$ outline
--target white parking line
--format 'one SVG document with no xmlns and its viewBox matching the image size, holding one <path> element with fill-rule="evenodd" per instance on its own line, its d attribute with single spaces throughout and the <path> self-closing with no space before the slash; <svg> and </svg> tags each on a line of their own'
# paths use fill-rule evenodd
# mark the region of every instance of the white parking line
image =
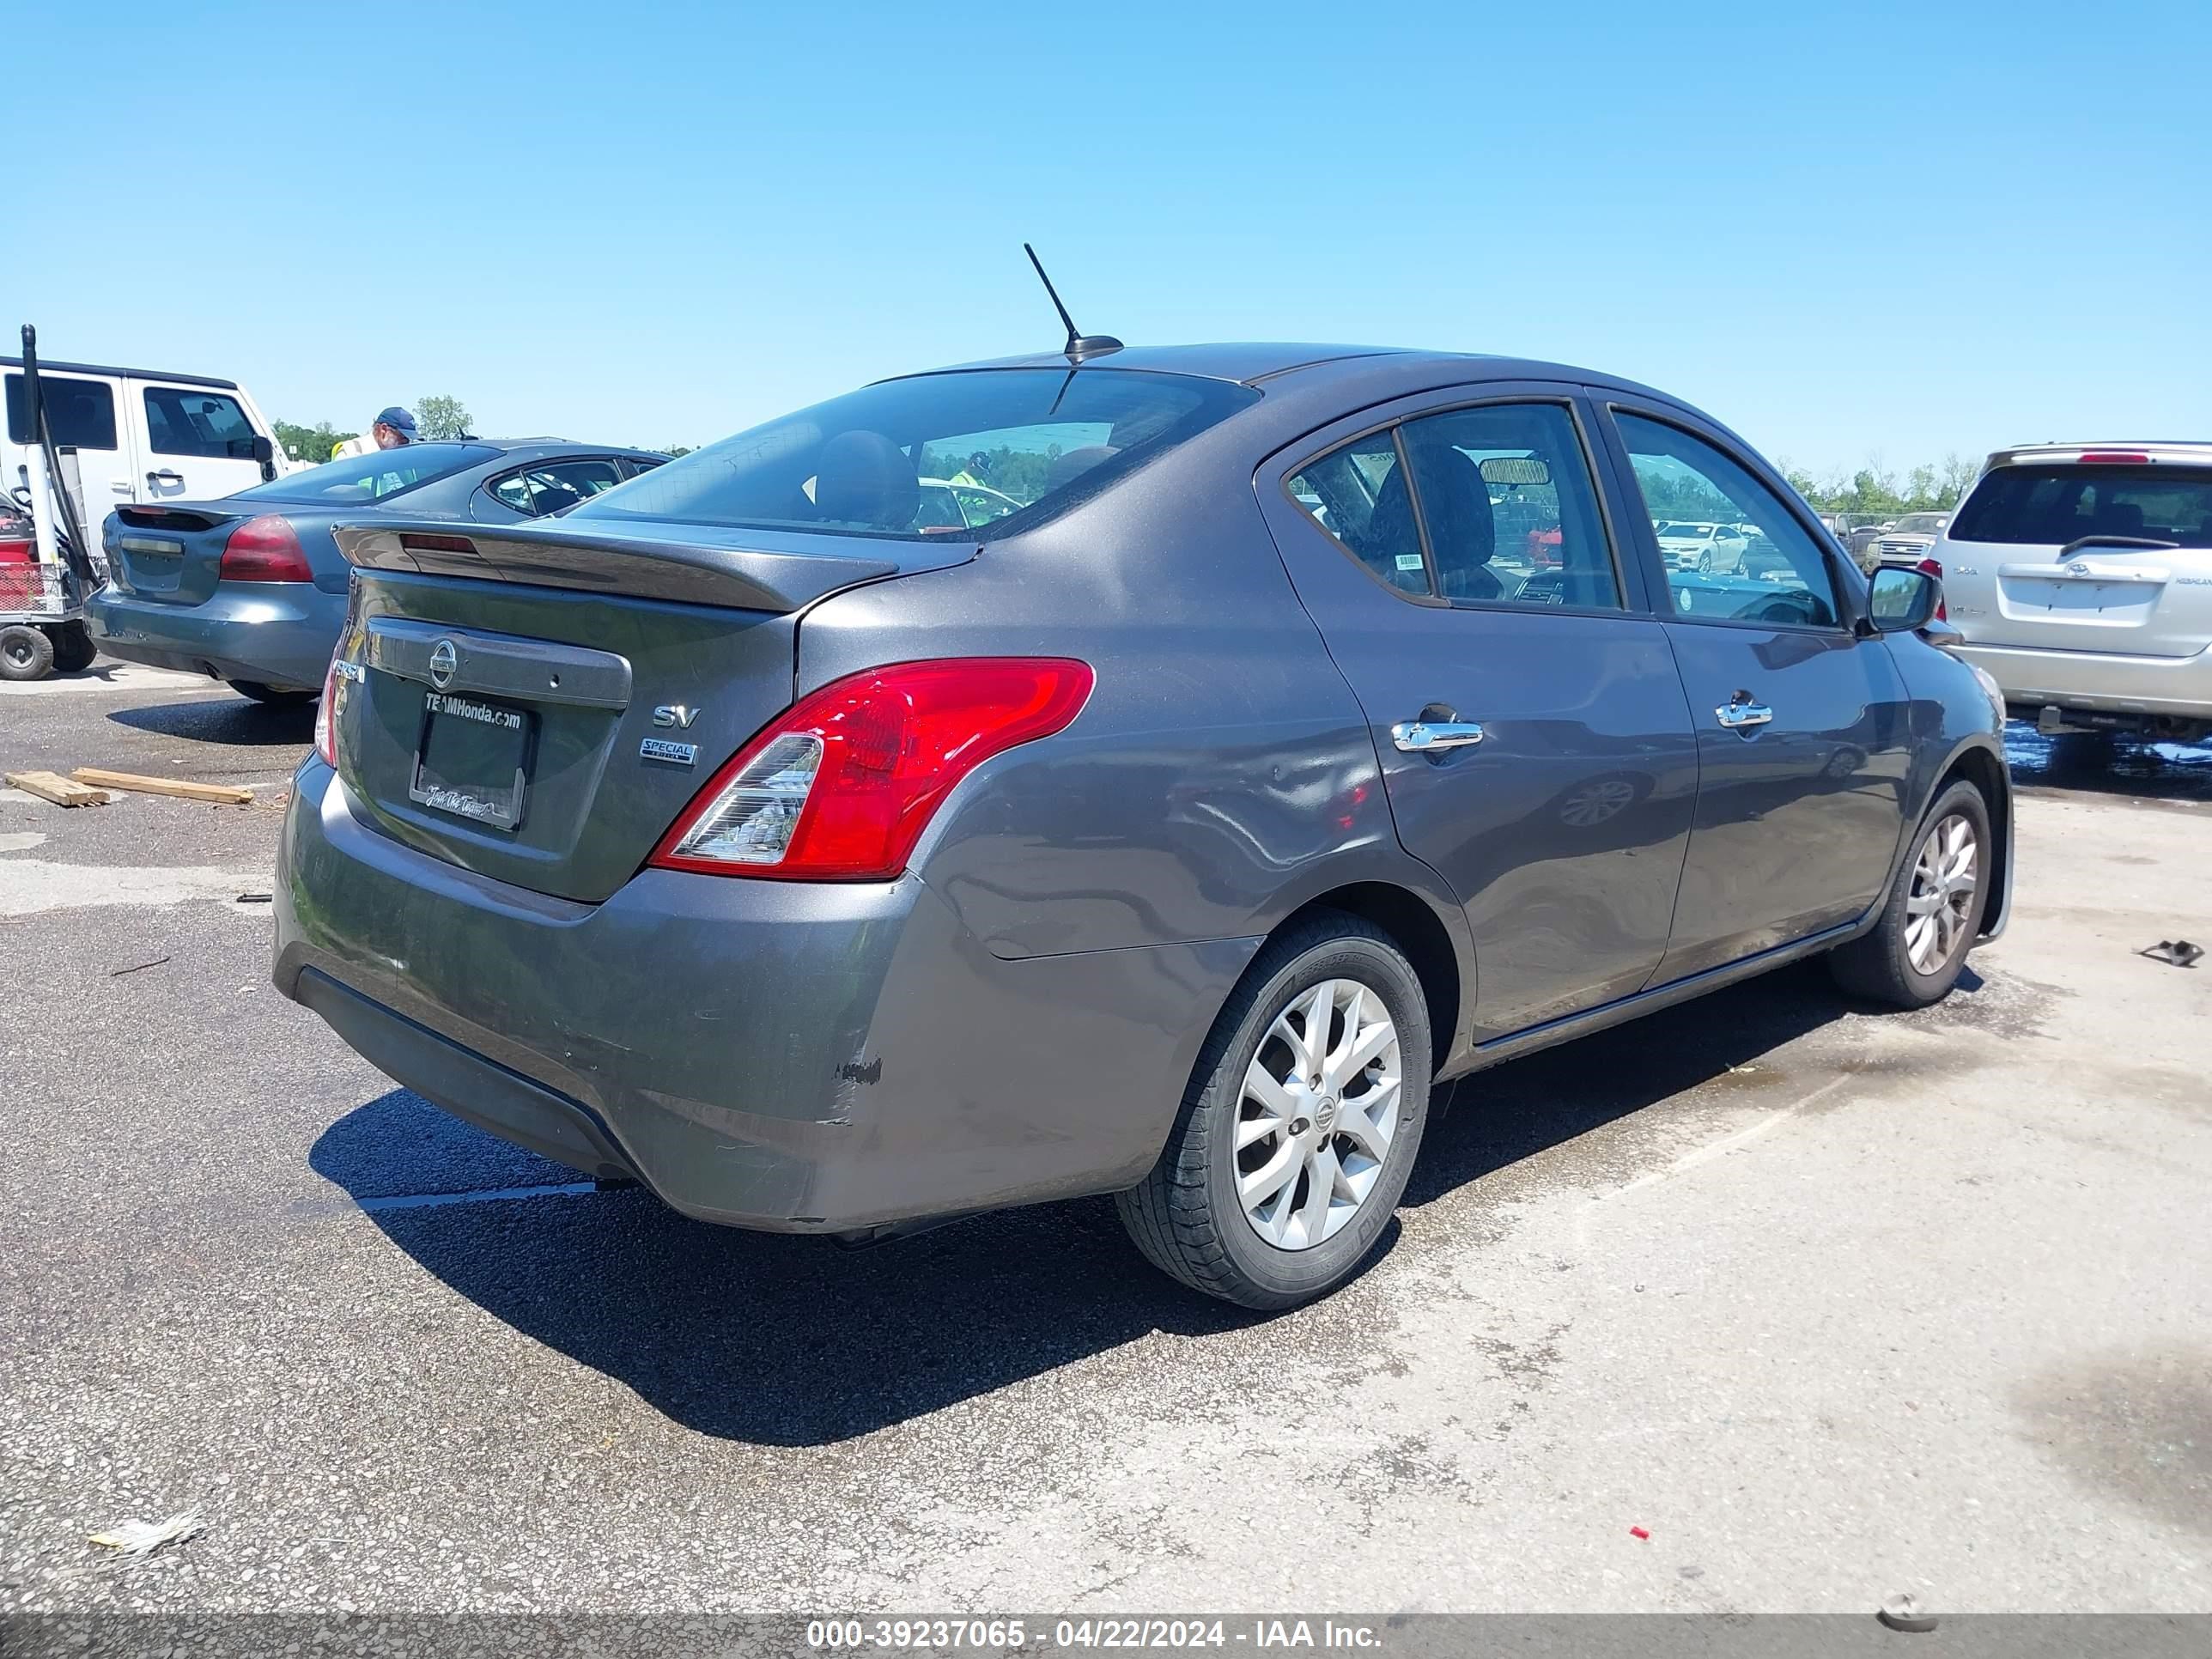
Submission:
<svg viewBox="0 0 2212 1659">
<path fill-rule="evenodd" d="M 95 695 L 102 691 L 158 692 L 172 694 L 192 690 L 210 690 L 230 694 L 222 683 L 204 676 L 104 659 L 91 671 L 76 675 L 58 675 L 32 682 L 0 682 L 0 696 L 64 695 L 72 692 Z"/>
<path fill-rule="evenodd" d="M 1603 1197 L 1618 1198 L 1674 1178 L 1760 1138 L 1851 1079 L 1848 1074 L 1832 1079 L 1790 1104 L 1778 1109 L 1748 1127 L 1732 1133 L 1682 1156 L 1663 1169 L 1646 1173 Z"/>
</svg>

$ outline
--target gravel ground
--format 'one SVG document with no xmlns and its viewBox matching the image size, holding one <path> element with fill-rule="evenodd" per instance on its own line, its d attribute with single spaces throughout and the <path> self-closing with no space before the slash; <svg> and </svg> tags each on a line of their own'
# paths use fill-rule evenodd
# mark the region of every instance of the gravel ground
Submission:
<svg viewBox="0 0 2212 1659">
<path fill-rule="evenodd" d="M 1901 1589 L 1950 1611 L 2212 1611 L 2212 1095 L 2203 1072 L 2212 980 L 2135 954 L 2177 933 L 2212 945 L 2212 767 L 2202 754 L 2060 758 L 2023 733 L 2019 918 L 1947 1006 L 1908 1018 L 1850 1012 L 1814 965 L 1474 1079 L 1434 1127 L 1389 1249 L 1336 1298 L 1290 1316 L 1258 1320 L 1187 1296 L 1140 1266 L 1103 1200 L 994 1216 L 865 1253 L 699 1226 L 635 1189 L 598 1191 L 399 1092 L 269 986 L 266 892 L 285 777 L 309 739 L 308 713 L 259 709 L 204 683 L 104 665 L 111 676 L 0 690 L 0 765 L 96 765 L 254 785 L 254 806 L 217 809 L 143 796 L 72 813 L 0 790 L 0 1082 L 11 1135 L 0 1188 L 0 1609 L 1322 1610 L 1868 1611 Z M 189 1510 L 201 1534 L 127 1565 L 86 1541 L 106 1524 Z"/>
</svg>

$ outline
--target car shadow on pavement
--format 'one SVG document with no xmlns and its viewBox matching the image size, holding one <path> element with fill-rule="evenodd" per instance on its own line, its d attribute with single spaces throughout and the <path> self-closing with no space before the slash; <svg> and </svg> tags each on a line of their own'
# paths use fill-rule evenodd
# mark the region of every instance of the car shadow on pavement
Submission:
<svg viewBox="0 0 2212 1659">
<path fill-rule="evenodd" d="M 848 1439 L 978 1396 L 1162 1330 L 1188 1336 L 1233 1330 L 1261 1317 L 1183 1291 L 1147 1266 L 1126 1240 L 1109 1199 L 1088 1200 L 1000 1212 L 858 1251 L 818 1238 L 750 1233 L 689 1220 L 635 1188 L 410 1208 L 374 1208 L 389 1197 L 575 1183 L 580 1176 L 463 1124 L 407 1091 L 396 1090 L 349 1112 L 319 1138 L 309 1163 L 363 1204 L 391 1242 L 457 1292 L 531 1338 L 628 1385 L 655 1409 L 697 1432 L 769 1445 L 820 1445 Z"/>
<path fill-rule="evenodd" d="M 106 718 L 118 724 L 160 736 L 181 738 L 240 747 L 303 749 L 313 741 L 315 703 L 268 705 L 235 696 L 164 702 L 110 711 Z"/>
<path fill-rule="evenodd" d="M 1845 1018 L 1853 1007 L 1817 959 L 1792 965 L 1730 988 L 1721 996 L 1659 1012 L 1462 1078 L 1428 1130 L 1402 1202 L 1408 1206 L 1425 1204 L 1548 1148 L 1723 1077 L 1801 1036 Z M 1960 988 L 1971 996 L 1982 983 L 1969 968 L 1960 978 Z"/>
<path fill-rule="evenodd" d="M 406 1091 L 395 1090 L 346 1114 L 319 1138 L 309 1159 L 316 1171 L 349 1193 L 394 1244 L 456 1291 L 533 1340 L 623 1382 L 667 1417 L 705 1434 L 779 1446 L 827 1444 L 927 1413 L 1161 1331 L 1193 1337 L 1236 1330 L 1263 1318 L 1186 1291 L 1140 1260 L 1105 1198 L 1004 1211 L 860 1251 L 822 1239 L 743 1232 L 686 1219 L 639 1188 L 576 1191 L 578 1175 L 477 1130 Z M 1731 990 L 1725 1018 L 1687 1011 L 1633 1024 L 1475 1075 L 1431 1128 L 1404 1202 L 1425 1205 L 1511 1164 L 1705 1083 L 1848 1012 L 1817 963 L 1786 970 Z M 523 1188 L 543 1196 L 481 1199 Z M 1376 1258 L 1396 1245 L 1395 1222 Z"/>
</svg>

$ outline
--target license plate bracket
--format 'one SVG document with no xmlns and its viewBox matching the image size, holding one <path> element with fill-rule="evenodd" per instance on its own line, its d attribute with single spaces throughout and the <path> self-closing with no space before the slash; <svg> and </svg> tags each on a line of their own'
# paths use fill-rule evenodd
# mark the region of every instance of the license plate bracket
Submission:
<svg viewBox="0 0 2212 1659">
<path fill-rule="evenodd" d="M 536 731 L 536 715 L 527 708 L 471 695 L 433 690 L 426 693 L 409 789 L 410 799 L 422 806 L 510 834 L 523 822 Z"/>
</svg>

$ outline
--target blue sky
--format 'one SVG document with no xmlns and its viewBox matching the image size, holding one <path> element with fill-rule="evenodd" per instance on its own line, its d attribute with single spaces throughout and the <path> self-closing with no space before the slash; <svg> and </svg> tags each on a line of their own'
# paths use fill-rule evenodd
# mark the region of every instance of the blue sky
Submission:
<svg viewBox="0 0 2212 1659">
<path fill-rule="evenodd" d="M 2118 10 L 2074 5 L 1520 4 L 994 6 L 312 5 L 210 9 L 118 0 L 96 7 L 43 7 L 9 23 L 9 152 L 4 324 L 36 321 L 48 354 L 238 377 L 276 417 L 361 425 L 385 403 L 455 392 L 486 431 L 693 445 L 884 374 L 1057 344 L 1058 327 L 1018 249 L 1034 240 L 1083 326 L 1146 343 L 1227 337 L 1342 340 L 1519 353 L 1622 372 L 1698 402 L 1771 453 L 1822 473 L 1878 456 L 1893 466 L 2048 436 L 2212 436 L 2212 5 L 2154 0 Z"/>
</svg>

